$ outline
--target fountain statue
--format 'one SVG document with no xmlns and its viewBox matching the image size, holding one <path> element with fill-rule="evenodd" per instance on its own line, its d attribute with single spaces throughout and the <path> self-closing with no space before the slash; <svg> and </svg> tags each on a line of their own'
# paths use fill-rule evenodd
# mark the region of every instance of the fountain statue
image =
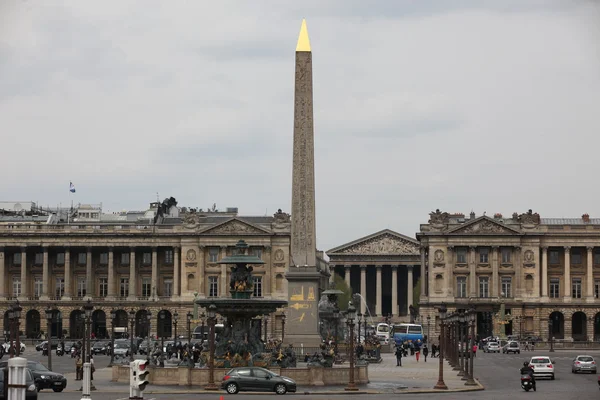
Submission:
<svg viewBox="0 0 600 400">
<path fill-rule="evenodd" d="M 287 306 L 287 300 L 253 298 L 253 265 L 265 264 L 262 260 L 254 255 L 247 254 L 248 246 L 245 241 L 241 240 L 236 244 L 235 254 L 224 258 L 218 263 L 222 264 L 231 265 L 231 273 L 229 283 L 229 290 L 231 297 L 208 298 L 196 299 L 195 302 L 198 306 L 206 308 L 213 303 L 216 308 L 216 313 L 224 319 L 224 330 L 216 339 L 215 346 L 215 366 L 225 368 L 250 365 L 267 367 L 277 362 L 270 352 L 265 352 L 265 345 L 261 338 L 261 319 L 256 319 L 256 317 L 270 314 L 280 308 Z"/>
</svg>

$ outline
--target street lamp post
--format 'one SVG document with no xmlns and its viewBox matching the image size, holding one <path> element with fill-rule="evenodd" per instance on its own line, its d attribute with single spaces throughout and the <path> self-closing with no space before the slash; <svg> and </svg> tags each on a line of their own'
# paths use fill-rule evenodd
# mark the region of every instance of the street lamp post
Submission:
<svg viewBox="0 0 600 400">
<path fill-rule="evenodd" d="M 285 312 L 282 311 L 281 315 L 282 331 L 282 342 L 283 342 L 285 335 L 285 331 L 286 317 Z"/>
<path fill-rule="evenodd" d="M 431 317 L 428 315 L 426 319 L 427 319 L 427 344 L 429 344 L 430 338 L 430 323 Z"/>
<path fill-rule="evenodd" d="M 134 338 L 134 330 L 135 318 L 136 314 L 134 309 L 131 309 L 129 313 L 130 330 L 129 334 L 130 338 L 130 362 L 134 361 L 134 354 L 133 356 L 134 348 L 133 340 Z"/>
<path fill-rule="evenodd" d="M 48 368 L 51 372 L 52 370 L 52 361 L 51 354 L 52 344 L 51 329 L 53 313 L 53 309 L 49 307 L 45 312 L 47 321 L 47 333 L 48 331 L 47 340 L 47 346 L 48 352 L 47 350 L 48 362 Z"/>
<path fill-rule="evenodd" d="M 13 306 L 12 304 L 8 306 L 8 307 L 9 329 L 9 352 L 10 358 L 11 358 L 15 357 L 14 340 L 13 338 L 14 334 L 14 315 Z"/>
<path fill-rule="evenodd" d="M 207 313 L 208 317 L 209 329 L 209 343 L 210 347 L 209 364 L 209 383 L 205 386 L 205 390 L 218 390 L 218 388 L 215 384 L 214 379 L 214 367 L 215 345 L 215 334 L 216 312 L 216 307 L 214 304 L 210 304 Z"/>
<path fill-rule="evenodd" d="M 263 316 L 264 326 L 264 340 L 263 340 L 266 344 L 267 340 L 267 332 L 268 320 L 268 316 L 266 315 Z"/>
<path fill-rule="evenodd" d="M 471 336 L 469 358 L 470 356 L 468 375 L 467 382 L 464 384 L 467 386 L 476 386 L 477 384 L 474 379 L 474 358 L 473 349 L 475 345 L 475 324 L 477 316 L 477 313 L 474 308 L 471 308 L 468 313 L 468 323 L 470 327 Z"/>
<path fill-rule="evenodd" d="M 173 315 L 174 336 L 174 343 L 176 344 L 178 338 L 177 333 L 177 327 L 179 314 L 176 310 Z"/>
<path fill-rule="evenodd" d="M 116 316 L 116 311 L 115 309 L 111 309 L 110 313 L 111 323 L 111 342 L 110 353 L 111 357 L 110 359 L 109 366 L 112 366 L 114 361 L 114 340 Z"/>
<path fill-rule="evenodd" d="M 444 329 L 447 310 L 445 303 L 442 303 L 439 310 L 440 328 L 440 338 L 439 343 L 440 347 L 439 352 L 439 364 L 438 381 L 434 387 L 434 389 L 443 390 L 447 390 L 448 388 L 445 383 L 443 377 L 443 363 L 445 347 L 444 345 L 445 339 L 445 334 Z"/>
<path fill-rule="evenodd" d="M 160 333 L 161 341 L 160 362 L 160 366 L 164 368 L 164 345 L 165 327 L 165 323 L 166 315 L 165 311 L 161 311 L 159 314 L 159 318 L 162 322 L 161 323 L 161 328 Z M 158 332 L 158 325 L 157 327 L 157 334 Z"/>
<path fill-rule="evenodd" d="M 190 354 L 191 350 L 191 323 L 193 316 L 193 315 L 189 310 L 187 314 L 186 313 L 186 318 L 188 337 L 188 351 Z"/>
<path fill-rule="evenodd" d="M 203 344 L 204 340 L 205 323 L 206 317 L 206 315 L 203 311 L 200 315 L 201 323 L 201 333 L 202 337 L 201 340 L 201 344 Z"/>
<path fill-rule="evenodd" d="M 15 346 L 16 356 L 19 357 L 21 352 L 20 345 L 20 331 L 19 333 L 20 325 L 20 320 L 22 308 L 21 307 L 18 300 L 17 300 L 15 304 L 14 306 L 13 304 L 14 319 L 15 331 L 14 329 L 15 335 L 15 340 L 16 344 Z"/>
<path fill-rule="evenodd" d="M 146 359 L 149 363 L 150 358 L 150 354 L 151 350 L 150 341 L 151 321 L 152 315 L 150 310 L 149 309 L 146 313 L 147 325 L 147 346 Z"/>
<path fill-rule="evenodd" d="M 459 351 L 459 372 L 456 376 L 461 376 L 465 379 L 464 377 L 468 368 L 466 364 L 467 353 L 466 332 L 465 325 L 466 317 L 464 311 L 460 311 L 458 317 Z"/>
<path fill-rule="evenodd" d="M 361 325 L 362 321 L 362 313 L 358 312 L 357 315 L 357 322 L 358 326 L 357 333 L 358 331 L 357 338 L 357 343 L 360 344 Z"/>
<path fill-rule="evenodd" d="M 553 321 L 551 317 L 550 316 L 549 323 L 549 334 L 550 348 L 549 352 L 554 352 L 553 344 L 554 340 L 553 327 Z"/>
<path fill-rule="evenodd" d="M 94 308 L 89 298 L 83 307 L 85 318 L 85 331 L 84 335 L 86 339 L 86 345 L 84 357 L 84 363 L 90 363 L 91 347 L 90 343 L 91 341 L 91 330 L 92 314 Z M 90 373 L 90 390 L 97 390 L 93 384 L 92 380 L 92 376 Z"/>
<path fill-rule="evenodd" d="M 349 381 L 348 386 L 344 389 L 347 391 L 357 391 L 358 389 L 355 383 L 354 370 L 355 363 L 354 362 L 355 357 L 354 344 L 354 334 L 355 320 L 356 310 L 353 304 L 350 303 L 347 310 L 346 318 L 346 322 L 348 326 L 349 330 L 349 360 L 350 364 L 349 375 Z"/>
</svg>

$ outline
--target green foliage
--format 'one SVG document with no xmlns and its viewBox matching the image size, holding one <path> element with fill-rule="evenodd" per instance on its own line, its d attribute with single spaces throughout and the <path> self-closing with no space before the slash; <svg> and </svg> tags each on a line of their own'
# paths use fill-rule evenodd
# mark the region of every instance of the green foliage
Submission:
<svg viewBox="0 0 600 400">
<path fill-rule="evenodd" d="M 341 311 L 345 311 L 347 309 L 349 301 L 353 300 L 352 299 L 352 289 L 346 284 L 345 279 L 335 273 L 334 278 L 335 288 L 345 293 L 339 295 L 338 300 L 338 306 Z"/>
<path fill-rule="evenodd" d="M 413 289 L 413 305 L 417 310 L 418 312 L 419 308 L 419 304 L 421 292 L 421 277 L 420 277 L 415 284 L 415 286 Z"/>
</svg>

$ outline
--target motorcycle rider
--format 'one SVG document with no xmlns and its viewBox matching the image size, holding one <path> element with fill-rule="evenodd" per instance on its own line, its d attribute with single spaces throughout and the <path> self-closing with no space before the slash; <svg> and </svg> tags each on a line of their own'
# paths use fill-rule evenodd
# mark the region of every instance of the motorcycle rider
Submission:
<svg viewBox="0 0 600 400">
<path fill-rule="evenodd" d="M 534 371 L 532 367 L 530 367 L 528 362 L 524 362 L 522 367 L 520 371 L 521 375 L 529 375 L 531 379 L 532 385 L 533 390 L 536 391 L 536 382 L 534 376 Z"/>
</svg>

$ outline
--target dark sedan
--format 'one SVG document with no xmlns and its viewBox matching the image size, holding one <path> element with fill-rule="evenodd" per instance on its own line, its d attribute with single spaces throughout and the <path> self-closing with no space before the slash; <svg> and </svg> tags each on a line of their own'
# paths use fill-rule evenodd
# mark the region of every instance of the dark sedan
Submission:
<svg viewBox="0 0 600 400">
<path fill-rule="evenodd" d="M 230 394 L 235 394 L 241 391 L 273 391 L 277 394 L 282 395 L 288 392 L 296 392 L 296 383 L 292 379 L 278 375 L 270 371 L 263 368 L 253 367 L 241 367 L 231 369 L 223 378 L 220 388 L 225 390 Z"/>
<path fill-rule="evenodd" d="M 93 344 L 93 345 L 91 349 L 92 354 L 97 355 L 97 354 L 101 354 L 106 355 L 108 352 L 108 348 L 110 344 L 110 342 L 102 341 L 98 341 Z"/>
<path fill-rule="evenodd" d="M 37 389 L 31 371 L 27 370 L 26 381 L 26 400 L 38 400 Z M 4 396 L 4 372 L 5 372 L 4 368 L 0 368 L 0 400 L 6 400 Z"/>
<path fill-rule="evenodd" d="M 67 387 L 67 380 L 62 374 L 53 372 L 49 370 L 41 363 L 34 361 L 27 361 L 27 369 L 32 373 L 34 381 L 38 391 L 45 389 L 51 389 L 55 392 L 61 392 Z M 0 362 L 0 368 L 7 368 L 7 362 Z"/>
</svg>

